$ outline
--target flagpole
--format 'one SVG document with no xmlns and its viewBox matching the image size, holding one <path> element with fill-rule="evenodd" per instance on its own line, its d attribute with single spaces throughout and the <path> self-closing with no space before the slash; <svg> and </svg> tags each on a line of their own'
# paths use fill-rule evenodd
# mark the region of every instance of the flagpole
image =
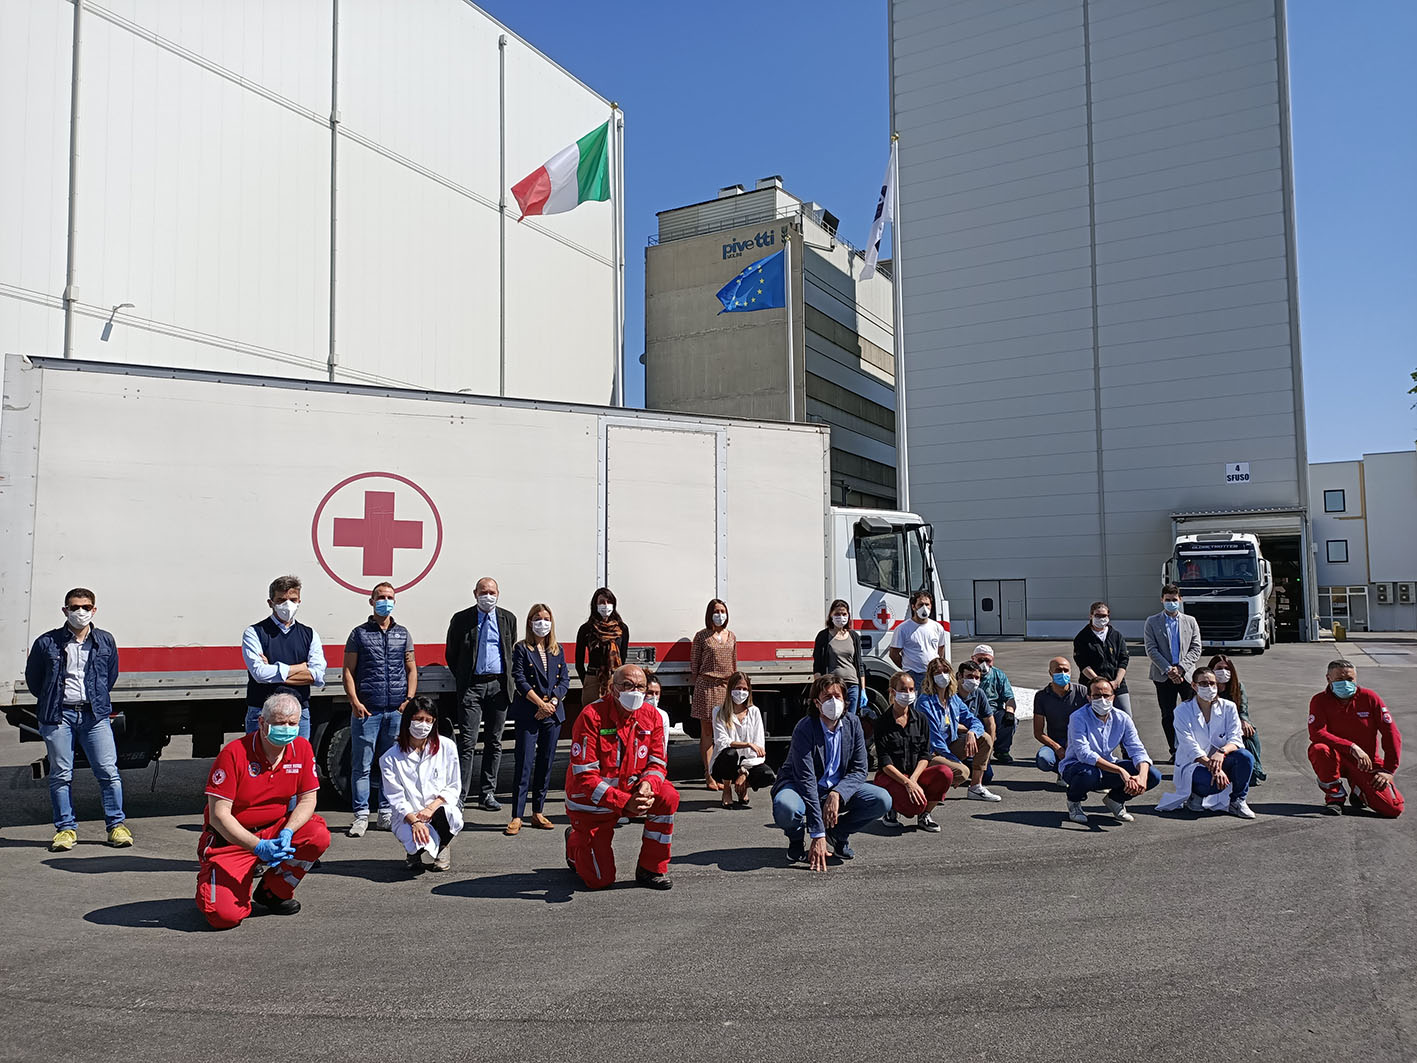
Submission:
<svg viewBox="0 0 1417 1063">
<path fill-rule="evenodd" d="M 791 242 L 792 238 L 790 221 L 784 241 L 784 287 L 786 318 L 786 369 L 787 391 L 787 418 L 789 422 L 795 421 L 795 372 L 793 344 L 793 303 Z"/>
<path fill-rule="evenodd" d="M 897 509 L 909 510 L 910 497 L 906 406 L 905 337 L 903 308 L 901 219 L 899 188 L 898 133 L 892 133 L 892 145 L 892 219 L 893 344 L 896 404 L 895 421 L 896 433 Z"/>
<path fill-rule="evenodd" d="M 613 372 L 612 405 L 624 407 L 623 380 L 624 353 L 623 251 L 622 246 L 623 155 L 622 151 L 623 121 L 617 102 L 611 102 L 611 139 L 610 162 L 612 168 L 611 191 L 611 216 L 613 255 L 613 301 L 614 307 Z"/>
</svg>

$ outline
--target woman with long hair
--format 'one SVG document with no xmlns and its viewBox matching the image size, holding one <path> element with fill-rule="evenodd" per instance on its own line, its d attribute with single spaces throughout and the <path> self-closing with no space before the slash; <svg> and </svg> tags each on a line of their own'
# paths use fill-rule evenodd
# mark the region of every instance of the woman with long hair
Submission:
<svg viewBox="0 0 1417 1063">
<path fill-rule="evenodd" d="M 913 677 L 903 670 L 892 677 L 889 687 L 889 707 L 878 715 L 874 725 L 873 736 L 879 768 L 874 783 L 889 793 L 892 799 L 892 810 L 886 817 L 889 822 L 897 822 L 900 815 L 917 817 L 918 828 L 937 834 L 941 829 L 929 814 L 956 781 L 956 775 L 945 759 L 932 757 L 929 723 L 924 715 L 915 710 L 916 694 Z"/>
<path fill-rule="evenodd" d="M 1209 660 L 1208 667 L 1215 672 L 1220 697 L 1234 703 L 1237 707 L 1240 718 L 1244 747 L 1250 753 L 1254 763 L 1252 783 L 1256 784 L 1264 781 L 1267 777 L 1261 766 L 1261 745 L 1257 730 L 1250 720 L 1246 690 L 1239 678 L 1237 669 L 1232 659 L 1224 655 L 1216 655 Z"/>
<path fill-rule="evenodd" d="M 619 613 L 617 599 L 608 587 L 599 587 L 592 596 L 589 617 L 580 627 L 577 633 L 575 649 L 575 668 L 581 684 L 581 705 L 587 705 L 599 699 L 608 686 L 609 677 L 624 663 L 628 654 L 629 628 Z"/>
<path fill-rule="evenodd" d="M 556 639 L 553 615 L 548 605 L 537 603 L 528 611 L 525 638 L 514 647 L 512 655 L 512 673 L 516 692 L 511 708 L 515 731 L 513 816 L 503 833 L 513 837 L 520 832 L 528 794 L 532 797 L 532 826 L 549 831 L 554 825 L 543 813 L 556 746 L 565 716 L 563 700 L 569 688 L 569 671 L 563 649 Z"/>
<path fill-rule="evenodd" d="M 848 711 L 859 714 L 865 686 L 865 666 L 859 634 L 851 626 L 851 607 L 844 599 L 836 599 L 829 605 L 825 627 L 816 636 L 813 653 L 813 674 L 818 675 L 832 674 L 840 678 L 845 686 L 845 698 Z"/>
<path fill-rule="evenodd" d="M 712 776 L 713 733 L 712 720 L 714 711 L 721 706 L 727 696 L 729 679 L 738 671 L 736 656 L 736 637 L 728 627 L 728 608 L 722 600 L 714 598 L 707 604 L 705 615 L 705 626 L 693 637 L 690 654 L 690 677 L 693 687 L 690 714 L 700 723 L 700 748 L 706 785 L 713 792 L 723 788 Z"/>
<path fill-rule="evenodd" d="M 445 871 L 450 867 L 449 846 L 463 825 L 459 758 L 454 743 L 439 740 L 435 703 L 425 695 L 413 698 L 403 714 L 397 740 L 379 761 L 383 793 L 388 797 L 392 812 L 392 834 L 406 849 L 405 865 L 416 874 L 426 870 Z"/>
<path fill-rule="evenodd" d="M 728 693 L 713 719 L 713 757 L 711 765 L 711 777 L 723 785 L 722 807 L 748 808 L 747 792 L 769 786 L 775 781 L 775 772 L 766 764 L 765 731 L 760 711 L 753 701 L 751 679 L 740 671 L 733 674 L 728 683 Z"/>
</svg>

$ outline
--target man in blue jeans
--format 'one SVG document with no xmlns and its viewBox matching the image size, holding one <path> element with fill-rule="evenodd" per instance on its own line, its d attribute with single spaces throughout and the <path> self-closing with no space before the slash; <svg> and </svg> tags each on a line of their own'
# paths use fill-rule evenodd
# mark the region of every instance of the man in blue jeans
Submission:
<svg viewBox="0 0 1417 1063">
<path fill-rule="evenodd" d="M 63 610 L 67 623 L 38 637 L 29 654 L 25 670 L 26 684 L 37 702 L 36 715 L 50 762 L 49 786 L 56 833 L 49 848 L 52 853 L 71 850 L 77 840 L 77 823 L 72 804 L 71 791 L 76 743 L 82 747 L 100 786 L 109 846 L 130 847 L 134 839 L 126 823 L 112 724 L 110 693 L 119 675 L 118 653 L 112 635 L 92 624 L 97 605 L 93 591 L 76 587 L 66 595 Z"/>
<path fill-rule="evenodd" d="M 1067 814 L 1073 822 L 1086 826 L 1090 823 L 1081 803 L 1091 791 L 1107 790 L 1103 804 L 1119 823 L 1132 822 L 1134 818 L 1125 806 L 1128 800 L 1158 785 L 1162 779 L 1140 739 L 1130 715 L 1114 708 L 1114 688 L 1110 681 L 1098 678 L 1090 684 L 1090 704 L 1074 712 L 1069 721 L 1066 751 L 1059 771 L 1067 787 Z M 1114 760 L 1119 744 L 1125 755 Z"/>
<path fill-rule="evenodd" d="M 343 685 L 351 706 L 351 783 L 354 818 L 346 836 L 354 838 L 362 837 L 368 827 L 371 765 L 395 743 L 400 728 L 401 714 L 417 690 L 417 674 L 414 643 L 407 629 L 394 621 L 395 588 L 387 581 L 374 587 L 370 600 L 374 613 L 351 632 L 346 642 L 343 666 Z M 392 829 L 391 807 L 381 788 L 377 825 L 380 830 Z"/>
<path fill-rule="evenodd" d="M 774 823 L 788 836 L 788 861 L 808 860 L 811 871 L 826 871 L 828 847 L 843 861 L 855 856 L 848 837 L 891 810 L 892 800 L 885 790 L 866 781 L 868 764 L 864 734 L 858 717 L 845 714 L 845 687 L 840 678 L 826 674 L 813 681 L 807 715 L 795 726 L 789 751 L 773 790 Z M 811 837 L 810 850 L 804 843 L 804 835 Z"/>
</svg>

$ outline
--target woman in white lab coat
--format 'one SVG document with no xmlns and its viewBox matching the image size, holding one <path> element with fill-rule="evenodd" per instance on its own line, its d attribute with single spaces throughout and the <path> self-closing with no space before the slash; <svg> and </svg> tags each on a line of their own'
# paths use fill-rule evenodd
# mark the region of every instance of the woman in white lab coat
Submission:
<svg viewBox="0 0 1417 1063">
<path fill-rule="evenodd" d="M 1226 811 L 1241 818 L 1256 818 L 1246 801 L 1254 770 L 1254 757 L 1244 748 L 1244 737 L 1237 705 L 1220 697 L 1215 671 L 1202 666 L 1191 676 L 1195 697 L 1176 706 L 1174 715 L 1176 739 L 1174 790 L 1161 798 L 1157 805 L 1158 812 L 1184 808 L 1192 812 Z"/>
<path fill-rule="evenodd" d="M 443 871 L 450 867 L 449 845 L 464 825 L 460 805 L 461 784 L 459 758 L 452 742 L 439 740 L 434 702 L 427 696 L 414 698 L 403 714 L 398 739 L 380 760 L 382 787 L 392 809 L 392 832 L 407 850 L 406 866 L 416 874 L 429 870 Z"/>
</svg>

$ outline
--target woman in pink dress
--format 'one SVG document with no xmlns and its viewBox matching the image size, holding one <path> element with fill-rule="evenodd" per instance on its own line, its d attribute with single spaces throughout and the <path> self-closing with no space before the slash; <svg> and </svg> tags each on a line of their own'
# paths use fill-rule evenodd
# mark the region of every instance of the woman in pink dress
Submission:
<svg viewBox="0 0 1417 1063">
<path fill-rule="evenodd" d="M 712 599 L 706 608 L 705 627 L 694 636 L 691 646 L 690 676 L 693 687 L 691 714 L 700 723 L 700 745 L 706 785 L 712 791 L 721 791 L 721 785 L 711 777 L 710 763 L 713 747 L 712 718 L 714 712 L 725 700 L 729 680 L 738 669 L 736 654 L 736 637 L 728 628 L 728 608 L 722 600 Z"/>
</svg>

